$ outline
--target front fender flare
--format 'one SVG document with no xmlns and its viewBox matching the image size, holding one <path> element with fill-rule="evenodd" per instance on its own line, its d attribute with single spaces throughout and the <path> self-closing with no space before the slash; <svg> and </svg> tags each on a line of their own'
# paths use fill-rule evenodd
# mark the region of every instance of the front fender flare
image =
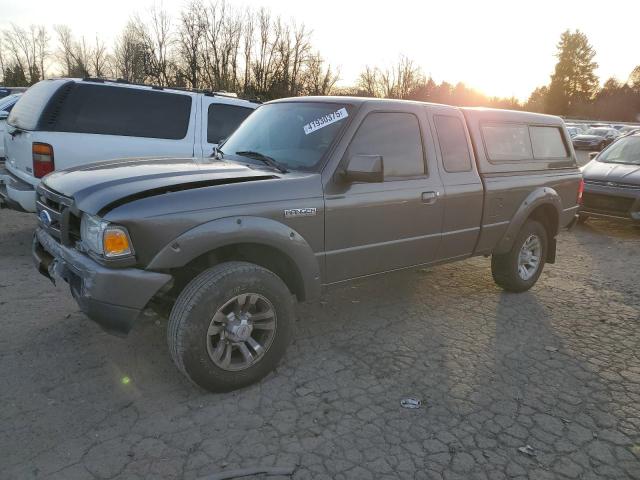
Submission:
<svg viewBox="0 0 640 480">
<path fill-rule="evenodd" d="M 321 289 L 320 269 L 315 254 L 307 242 L 297 231 L 282 223 L 268 218 L 247 216 L 233 216 L 210 221 L 185 232 L 161 249 L 147 266 L 148 270 L 158 271 L 182 267 L 201 255 L 219 248 L 236 244 L 257 244 L 275 248 L 288 257 L 297 268 L 307 301 L 319 297 Z"/>
<path fill-rule="evenodd" d="M 562 201 L 557 191 L 549 187 L 541 187 L 530 193 L 520 206 L 511 220 L 506 232 L 493 251 L 494 254 L 502 254 L 510 251 L 518 233 L 526 221 L 535 209 L 543 205 L 550 205 L 554 207 L 560 220 L 562 212 Z"/>
</svg>

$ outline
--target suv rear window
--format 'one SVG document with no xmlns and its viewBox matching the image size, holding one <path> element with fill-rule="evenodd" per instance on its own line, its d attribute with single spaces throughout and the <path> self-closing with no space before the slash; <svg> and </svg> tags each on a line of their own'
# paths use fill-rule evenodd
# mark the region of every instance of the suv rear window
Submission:
<svg viewBox="0 0 640 480">
<path fill-rule="evenodd" d="M 239 106 L 224 104 L 211 104 L 208 108 L 207 142 L 216 144 L 227 138 L 253 111 L 253 109 Z"/>
<path fill-rule="evenodd" d="M 52 131 L 156 138 L 177 140 L 185 137 L 189 126 L 192 98 L 187 95 L 133 88 L 84 84 L 76 84 L 61 105 L 56 116 Z"/>
<path fill-rule="evenodd" d="M 11 125 L 24 130 L 33 130 L 37 129 L 41 114 L 52 96 L 66 82 L 62 80 L 44 80 L 32 86 L 21 96 L 20 100 L 12 110 L 7 122 Z"/>
</svg>

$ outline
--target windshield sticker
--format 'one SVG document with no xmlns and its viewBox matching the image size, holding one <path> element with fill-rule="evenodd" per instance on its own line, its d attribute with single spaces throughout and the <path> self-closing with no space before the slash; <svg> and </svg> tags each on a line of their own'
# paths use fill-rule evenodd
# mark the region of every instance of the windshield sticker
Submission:
<svg viewBox="0 0 640 480">
<path fill-rule="evenodd" d="M 328 114 L 318 118 L 303 126 L 304 131 L 306 136 L 313 132 L 348 117 L 347 109 L 343 107 L 335 112 Z"/>
</svg>

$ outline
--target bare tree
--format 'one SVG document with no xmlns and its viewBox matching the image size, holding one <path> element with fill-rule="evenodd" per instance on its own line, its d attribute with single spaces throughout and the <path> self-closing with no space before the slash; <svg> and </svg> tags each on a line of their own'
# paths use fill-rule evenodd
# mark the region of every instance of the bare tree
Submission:
<svg viewBox="0 0 640 480">
<path fill-rule="evenodd" d="M 44 59 L 40 62 L 38 42 L 39 32 L 45 28 L 31 25 L 27 31 L 15 24 L 11 24 L 11 28 L 3 32 L 5 46 L 9 60 L 13 65 L 14 72 L 19 71 L 19 75 L 23 76 L 31 84 L 35 83 L 41 79 L 42 69 L 44 66 Z"/>
<path fill-rule="evenodd" d="M 243 86 L 243 92 L 248 92 L 252 81 L 251 66 L 252 60 L 255 29 L 255 16 L 253 12 L 248 9 L 244 17 L 243 36 L 244 73 Z"/>
<path fill-rule="evenodd" d="M 282 26 L 280 21 L 272 22 L 270 13 L 263 8 L 258 11 L 257 18 L 258 30 L 258 43 L 256 51 L 257 56 L 252 63 L 252 70 L 256 93 L 264 95 L 268 94 L 277 71 L 278 60 L 276 55 L 278 51 L 274 47 L 278 44 L 283 33 Z"/>
<path fill-rule="evenodd" d="M 305 94 L 312 95 L 329 95 L 335 84 L 339 78 L 339 73 L 333 70 L 329 64 L 325 69 L 324 64 L 325 62 L 318 52 L 309 57 L 306 66 L 306 85 Z"/>
<path fill-rule="evenodd" d="M 0 37 L 0 73 L 2 80 L 3 83 L 6 82 L 5 63 L 6 65 L 5 60 L 4 47 L 1 36 Z"/>
<path fill-rule="evenodd" d="M 144 82 L 145 78 L 145 46 L 138 37 L 136 27 L 131 20 L 125 27 L 116 41 L 114 52 L 114 68 L 116 76 L 128 81 L 138 83 Z"/>
<path fill-rule="evenodd" d="M 63 67 L 63 75 L 70 77 L 85 77 L 90 76 L 90 62 L 91 52 L 84 36 L 80 41 L 76 41 L 73 36 L 71 29 L 66 25 L 55 25 L 54 29 L 57 35 L 58 43 L 58 52 L 57 56 Z"/>
<path fill-rule="evenodd" d="M 36 32 L 35 40 L 35 44 L 36 62 L 39 67 L 41 79 L 46 79 L 46 70 L 45 63 L 48 58 L 50 54 L 49 49 L 49 44 L 50 38 L 48 32 L 44 26 L 38 26 Z"/>
<path fill-rule="evenodd" d="M 180 24 L 178 33 L 179 43 L 179 52 L 183 65 L 184 75 L 192 88 L 198 88 L 201 68 L 202 55 L 204 34 L 207 27 L 205 9 L 200 0 L 192 0 L 181 13 L 180 18 Z"/>
<path fill-rule="evenodd" d="M 204 41 L 205 47 L 203 57 L 203 64 L 208 86 L 213 89 L 233 91 L 239 88 L 239 56 L 241 40 L 243 35 L 243 17 L 236 11 L 229 8 L 225 1 L 211 3 L 207 11 L 207 26 L 205 30 Z"/>
<path fill-rule="evenodd" d="M 380 73 L 378 69 L 370 66 L 366 66 L 364 71 L 360 75 L 358 79 L 358 86 L 360 90 L 365 96 L 372 97 L 380 97 Z"/>
<path fill-rule="evenodd" d="M 96 77 L 105 77 L 109 76 L 110 64 L 110 60 L 105 43 L 96 36 L 95 41 L 95 45 L 90 52 L 90 66 L 92 75 Z"/>
<path fill-rule="evenodd" d="M 170 84 L 172 65 L 170 55 L 173 42 L 173 37 L 171 29 L 171 19 L 166 11 L 155 5 L 149 11 L 150 15 L 147 21 L 138 15 L 134 17 L 133 24 L 138 41 L 145 48 L 145 73 L 153 81 L 161 86 L 165 86 Z"/>
</svg>

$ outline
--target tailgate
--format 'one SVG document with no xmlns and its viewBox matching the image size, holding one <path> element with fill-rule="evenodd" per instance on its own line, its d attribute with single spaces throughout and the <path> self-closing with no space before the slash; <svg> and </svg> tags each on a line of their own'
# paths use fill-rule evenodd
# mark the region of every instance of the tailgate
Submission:
<svg viewBox="0 0 640 480">
<path fill-rule="evenodd" d="M 6 162 L 6 168 L 12 173 L 21 179 L 35 186 L 40 181 L 33 176 L 32 143 L 35 141 L 34 136 L 34 132 L 18 129 L 8 124 L 4 137 L 4 141 Z"/>
</svg>

